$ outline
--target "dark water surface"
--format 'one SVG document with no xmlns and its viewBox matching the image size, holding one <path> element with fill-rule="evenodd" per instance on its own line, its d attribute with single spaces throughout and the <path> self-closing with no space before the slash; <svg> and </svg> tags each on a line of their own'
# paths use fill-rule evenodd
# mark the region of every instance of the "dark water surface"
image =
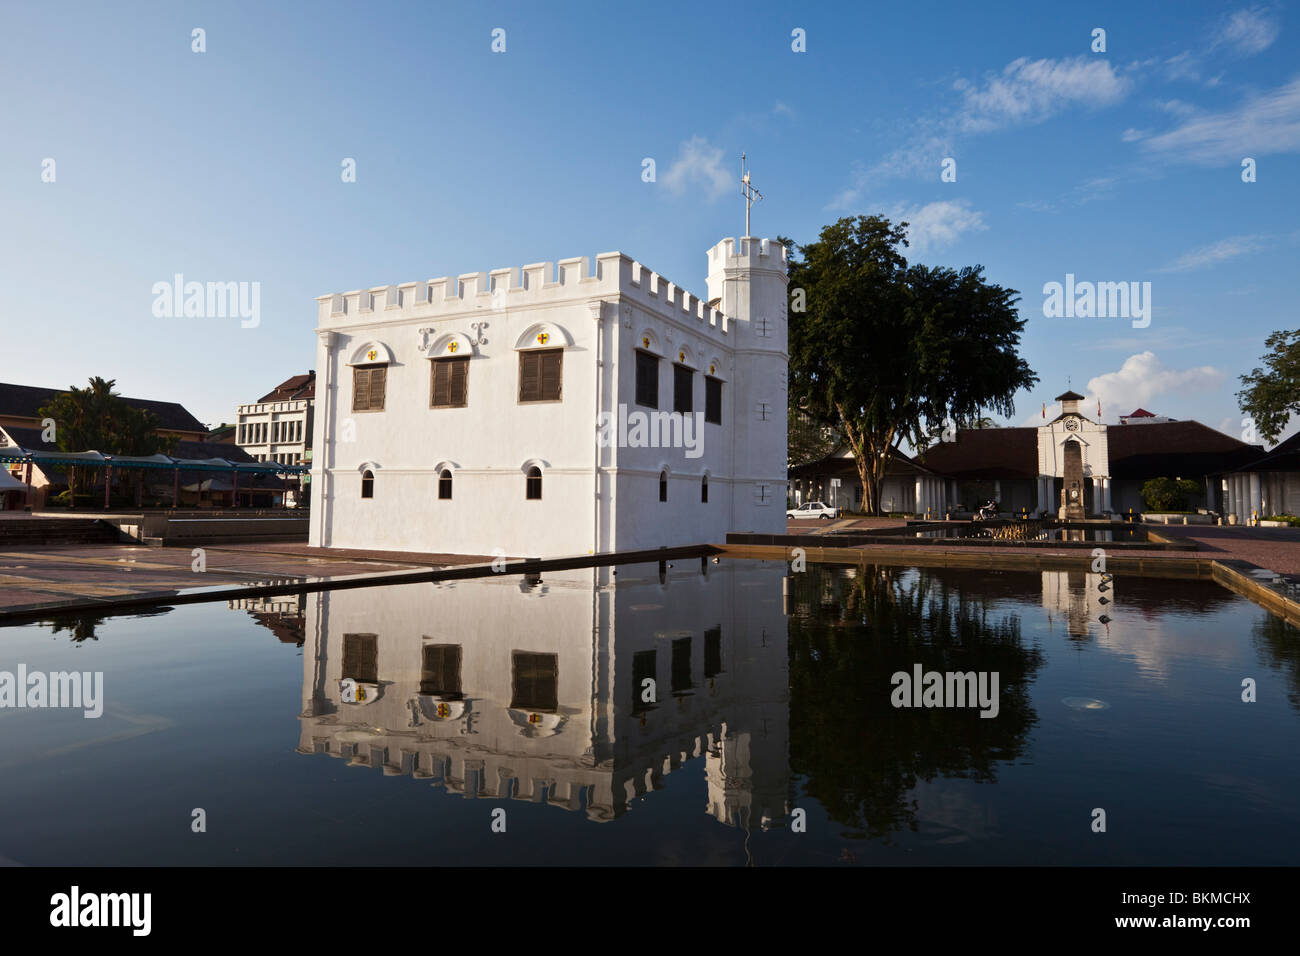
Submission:
<svg viewBox="0 0 1300 956">
<path fill-rule="evenodd" d="M 1216 584 L 1079 573 L 810 567 L 794 575 L 781 563 L 682 560 L 661 568 L 651 564 L 520 577 L 350 590 L 223 605 L 189 605 L 156 614 L 0 629 L 0 671 L 103 671 L 105 708 L 98 720 L 71 709 L 0 709 L 0 858 L 20 864 L 400 864 L 404 865 L 559 864 L 1298 864 L 1300 854 L 1300 634 Z M 978 707 L 895 707 L 892 674 L 920 671 L 997 673 L 997 716 L 982 718 Z M 1256 703 L 1241 701 L 1244 678 L 1256 681 Z M 191 831 L 195 807 L 206 811 L 206 833 Z M 1106 832 L 1093 832 L 1094 810 L 1105 810 Z"/>
</svg>

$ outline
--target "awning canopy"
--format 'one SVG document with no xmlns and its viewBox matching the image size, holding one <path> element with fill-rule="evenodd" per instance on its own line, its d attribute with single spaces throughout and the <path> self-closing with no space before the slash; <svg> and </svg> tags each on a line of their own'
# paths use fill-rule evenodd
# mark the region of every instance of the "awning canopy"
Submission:
<svg viewBox="0 0 1300 956">
<path fill-rule="evenodd" d="M 97 468 L 156 469 L 191 471 L 212 471 L 232 473 L 300 475 L 308 471 L 308 466 L 283 464 L 275 462 L 233 462 L 224 458 L 185 459 L 159 454 L 148 456 L 122 456 L 104 455 L 97 451 L 75 452 L 54 452 L 11 447 L 0 451 L 0 463 L 28 463 L 60 467 L 77 466 Z"/>
<path fill-rule="evenodd" d="M 22 481 L 15 478 L 6 470 L 0 469 L 0 493 L 15 491 L 26 493 L 28 489 L 27 485 Z"/>
</svg>

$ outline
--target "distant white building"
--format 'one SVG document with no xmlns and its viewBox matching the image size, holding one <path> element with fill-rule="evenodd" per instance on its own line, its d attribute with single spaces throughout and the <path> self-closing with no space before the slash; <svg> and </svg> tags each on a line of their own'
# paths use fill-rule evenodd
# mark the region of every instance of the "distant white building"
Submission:
<svg viewBox="0 0 1300 956">
<path fill-rule="evenodd" d="M 785 527 L 787 368 L 787 249 L 771 239 L 725 239 L 708 251 L 707 300 L 699 299 L 619 252 L 547 263 L 321 296 L 318 300 L 319 397 L 315 412 L 311 545 L 330 547 L 535 556 L 597 552 L 719 541 L 731 530 L 780 533 Z"/>
<path fill-rule="evenodd" d="M 257 460 L 293 465 L 305 464 L 309 459 L 307 452 L 311 447 L 316 376 L 314 370 L 290 378 L 256 402 L 237 406 L 235 443 Z"/>
</svg>

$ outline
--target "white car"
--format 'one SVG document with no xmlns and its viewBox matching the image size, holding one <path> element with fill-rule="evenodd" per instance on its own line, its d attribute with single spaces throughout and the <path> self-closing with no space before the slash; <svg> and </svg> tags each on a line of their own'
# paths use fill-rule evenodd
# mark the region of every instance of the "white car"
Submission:
<svg viewBox="0 0 1300 956">
<path fill-rule="evenodd" d="M 799 508 L 787 510 L 786 514 L 788 519 L 806 519 L 817 518 L 827 520 L 838 517 L 838 510 L 818 501 L 804 503 Z"/>
</svg>

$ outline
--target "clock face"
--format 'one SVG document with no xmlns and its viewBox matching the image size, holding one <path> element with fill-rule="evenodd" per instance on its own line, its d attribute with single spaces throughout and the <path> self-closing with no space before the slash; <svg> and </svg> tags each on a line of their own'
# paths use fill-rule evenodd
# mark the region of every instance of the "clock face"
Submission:
<svg viewBox="0 0 1300 956">
<path fill-rule="evenodd" d="M 1074 418 L 1070 418 L 1065 421 L 1065 426 L 1067 430 L 1074 431 L 1078 430 L 1079 426 L 1079 420 Z"/>
</svg>

